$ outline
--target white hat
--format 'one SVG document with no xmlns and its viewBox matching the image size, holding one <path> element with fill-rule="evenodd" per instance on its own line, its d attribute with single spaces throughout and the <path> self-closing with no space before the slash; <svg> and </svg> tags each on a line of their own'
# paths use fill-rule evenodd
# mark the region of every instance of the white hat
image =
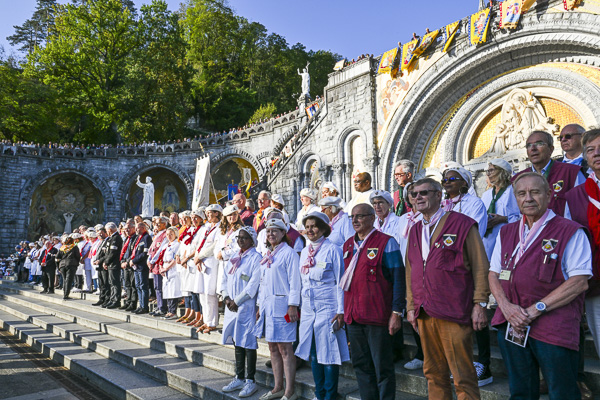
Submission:
<svg viewBox="0 0 600 400">
<path fill-rule="evenodd" d="M 326 227 L 327 225 L 327 230 L 325 236 L 329 236 L 331 232 L 330 221 L 327 215 L 326 214 L 319 211 L 313 211 L 303 217 L 302 222 L 303 225 L 307 225 L 306 224 L 307 219 L 311 218 L 315 218 L 320 220 L 325 223 Z"/>
<path fill-rule="evenodd" d="M 101 224 L 96 224 L 94 228 L 96 231 L 97 232 L 103 228 L 105 227 Z"/>
<path fill-rule="evenodd" d="M 218 204 L 210 204 L 210 205 L 206 207 L 205 212 L 212 211 L 216 212 L 223 213 L 223 208 Z"/>
<path fill-rule="evenodd" d="M 279 219 L 271 219 L 266 221 L 265 226 L 266 229 L 273 228 L 281 229 L 285 232 L 289 231 L 289 226 L 283 221 Z"/>
<path fill-rule="evenodd" d="M 309 198 L 315 201 L 317 197 L 316 193 L 311 189 L 309 188 L 305 188 L 300 191 L 300 196 L 304 196 Z"/>
<path fill-rule="evenodd" d="M 512 176 L 513 169 L 512 171 L 512 166 L 505 160 L 501 158 L 496 158 L 489 161 L 489 164 L 499 167 L 505 170 L 511 174 Z"/>
<path fill-rule="evenodd" d="M 203 219 L 205 218 L 204 208 L 202 207 L 199 208 L 194 210 L 190 212 L 190 216 L 197 216 Z"/>
<path fill-rule="evenodd" d="M 462 167 L 450 167 L 446 169 L 445 169 L 443 173 L 444 176 L 448 171 L 455 171 L 464 179 L 467 184 L 467 188 L 470 188 L 472 185 L 472 177 L 471 172 Z"/>
<path fill-rule="evenodd" d="M 383 190 L 375 190 L 370 194 L 369 199 L 370 203 L 372 204 L 375 198 L 382 198 L 391 206 L 393 206 L 394 202 L 392 195 L 388 192 Z"/>
<path fill-rule="evenodd" d="M 278 194 L 274 194 L 273 196 L 272 194 L 271 201 L 272 201 L 277 203 L 280 204 L 285 207 L 285 202 L 282 196 L 283 195 Z"/>
<path fill-rule="evenodd" d="M 223 216 L 227 216 L 231 215 L 236 212 L 239 212 L 239 209 L 237 205 L 230 205 L 226 207 L 225 208 L 222 213 L 223 213 Z"/>
<path fill-rule="evenodd" d="M 269 215 L 273 212 L 275 212 L 280 213 L 283 217 L 283 221 L 287 224 L 289 225 L 289 215 L 285 212 L 275 207 L 268 207 L 264 210 L 263 215 L 265 220 L 268 219 Z"/>
<path fill-rule="evenodd" d="M 80 233 L 76 232 L 77 233 L 73 233 L 69 236 L 74 239 L 79 239 L 83 236 Z"/>
<path fill-rule="evenodd" d="M 253 241 L 253 246 L 256 247 L 258 243 L 257 238 L 257 233 L 253 227 L 249 226 L 244 226 L 239 229 L 242 230 L 243 230 L 248 233 L 251 237 Z"/>
<path fill-rule="evenodd" d="M 337 186 L 332 182 L 328 182 L 324 183 L 321 189 L 327 189 L 330 191 L 335 191 L 339 194 L 340 192 Z"/>
<path fill-rule="evenodd" d="M 319 202 L 319 206 L 332 206 L 341 207 L 341 202 L 342 202 L 341 198 L 334 196 L 323 197 Z"/>
<path fill-rule="evenodd" d="M 89 231 L 86 231 L 85 233 L 88 237 L 92 238 L 96 238 L 98 237 L 97 233 L 93 230 Z"/>
</svg>

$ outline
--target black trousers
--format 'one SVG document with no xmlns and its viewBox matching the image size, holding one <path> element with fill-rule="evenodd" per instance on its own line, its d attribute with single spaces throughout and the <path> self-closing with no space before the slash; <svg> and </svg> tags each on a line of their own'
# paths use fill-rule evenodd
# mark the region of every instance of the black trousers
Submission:
<svg viewBox="0 0 600 400">
<path fill-rule="evenodd" d="M 68 297 L 72 288 L 77 268 L 77 266 L 72 266 L 70 267 L 61 267 L 60 269 L 61 273 L 63 276 L 63 288 L 64 298 Z"/>
<path fill-rule="evenodd" d="M 247 349 L 239 346 L 235 346 L 236 372 L 237 378 L 241 380 L 247 379 L 254 381 L 255 377 L 257 358 L 257 350 L 253 349 Z M 245 366 L 247 366 L 247 371 L 245 367 Z"/>
<path fill-rule="evenodd" d="M 108 280 L 110 288 L 110 296 L 109 303 L 120 303 L 121 297 L 121 267 L 115 267 L 113 268 L 108 268 Z"/>
<path fill-rule="evenodd" d="M 475 331 L 475 335 L 477 343 L 478 349 L 478 362 L 485 366 L 485 367 L 489 369 L 491 358 L 491 343 L 489 326 L 485 326 L 481 331 Z"/>
<path fill-rule="evenodd" d="M 101 268 L 97 269 L 98 273 L 98 279 L 99 293 L 100 291 L 99 298 L 99 302 L 104 303 L 108 303 L 110 299 L 110 287 L 108 279 L 108 271 L 101 267 Z"/>
<path fill-rule="evenodd" d="M 387 326 L 362 325 L 354 322 L 346 325 L 350 342 L 351 358 L 358 383 L 361 399 L 383 400 L 394 399 L 396 388 L 395 370 L 393 362 L 392 338 L 389 334 Z"/>
<path fill-rule="evenodd" d="M 138 295 L 135 283 L 135 277 L 134 270 L 130 267 L 124 268 L 124 274 L 125 290 L 127 297 L 125 303 L 128 305 L 137 305 Z"/>
<path fill-rule="evenodd" d="M 54 283 L 56 272 L 56 268 L 54 267 L 51 268 L 47 267 L 42 267 L 42 280 L 43 290 L 46 292 L 50 293 L 54 293 Z"/>
</svg>

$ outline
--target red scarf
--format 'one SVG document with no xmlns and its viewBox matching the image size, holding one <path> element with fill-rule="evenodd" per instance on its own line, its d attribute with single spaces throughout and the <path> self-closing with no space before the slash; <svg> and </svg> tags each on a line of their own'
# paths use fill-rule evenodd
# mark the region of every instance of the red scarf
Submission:
<svg viewBox="0 0 600 400">
<path fill-rule="evenodd" d="M 183 239 L 188 233 L 190 227 L 186 227 L 179 236 L 179 241 L 182 241 Z"/>
<path fill-rule="evenodd" d="M 49 249 L 46 249 L 44 255 L 42 262 L 42 264 L 45 264 L 48 252 L 49 252 Z"/>
<path fill-rule="evenodd" d="M 134 245 L 131 256 L 130 258 L 132 259 L 134 258 L 136 253 L 137 247 L 142 238 L 147 234 L 145 232 L 143 235 L 139 235 L 137 240 L 135 244 Z"/>
<path fill-rule="evenodd" d="M 214 231 L 217 226 L 217 224 L 210 229 L 211 230 L 206 231 L 205 235 L 202 241 L 197 249 L 197 252 L 200 252 L 204 245 L 209 235 Z"/>
<path fill-rule="evenodd" d="M 202 226 L 197 226 L 199 227 L 196 227 L 192 234 L 191 232 L 189 236 L 185 241 L 185 245 L 190 245 L 198 231 L 201 227 Z"/>
<path fill-rule="evenodd" d="M 130 241 L 132 236 L 128 236 L 128 237 L 125 243 L 122 248 L 122 250 L 120 256 L 120 262 L 123 258 L 125 253 L 126 253 L 128 246 L 128 245 Z"/>
<path fill-rule="evenodd" d="M 155 264 L 160 267 L 164 265 L 163 264 L 164 255 L 166 251 L 169 246 L 167 246 L 160 252 L 157 260 Z"/>
<path fill-rule="evenodd" d="M 593 264 L 594 275 L 598 276 L 600 265 L 600 210 L 591 201 L 588 203 L 587 216 L 590 228 L 592 240 Z M 585 181 L 585 191 L 590 198 L 600 202 L 600 189 L 594 179 L 591 177 Z"/>
</svg>

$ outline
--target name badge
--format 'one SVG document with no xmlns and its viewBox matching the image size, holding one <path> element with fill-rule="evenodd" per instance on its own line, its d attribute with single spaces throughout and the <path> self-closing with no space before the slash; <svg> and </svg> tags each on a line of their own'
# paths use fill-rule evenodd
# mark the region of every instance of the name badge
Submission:
<svg viewBox="0 0 600 400">
<path fill-rule="evenodd" d="M 110 249 L 115 250 L 117 249 L 117 246 L 113 246 L 115 245 L 111 246 L 110 245 Z"/>
<path fill-rule="evenodd" d="M 326 268 L 326 262 L 317 262 L 316 267 L 318 267 L 324 269 Z"/>
<path fill-rule="evenodd" d="M 149 249 L 147 247 L 146 249 L 145 247 L 144 252 L 147 253 Z"/>
<path fill-rule="evenodd" d="M 510 279 L 511 271 L 507 270 L 502 270 L 499 276 L 499 279 L 502 280 L 508 280 Z"/>
<path fill-rule="evenodd" d="M 241 280 L 248 282 L 250 278 L 250 276 L 243 274 L 240 277 Z"/>
</svg>

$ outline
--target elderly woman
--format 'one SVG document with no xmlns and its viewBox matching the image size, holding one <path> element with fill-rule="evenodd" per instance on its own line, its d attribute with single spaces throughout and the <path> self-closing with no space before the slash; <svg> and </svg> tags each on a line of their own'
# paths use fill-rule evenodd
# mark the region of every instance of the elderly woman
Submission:
<svg viewBox="0 0 600 400">
<path fill-rule="evenodd" d="M 179 263 L 182 268 L 182 273 L 180 277 L 182 294 L 187 295 L 185 300 L 186 314 L 178 321 L 182 323 L 187 323 L 188 326 L 200 327 L 204 324 L 199 294 L 203 289 L 203 280 L 198 277 L 200 273 L 197 268 L 194 262 L 194 258 L 196 251 L 195 243 L 199 243 L 200 239 L 201 230 L 204 224 L 205 213 L 203 207 L 190 212 L 190 218 L 192 224 L 187 233 L 180 241 L 180 245 L 178 253 Z M 190 222 L 185 218 L 186 224 Z"/>
<path fill-rule="evenodd" d="M 341 248 L 345 242 L 355 234 L 355 231 L 352 225 L 351 219 L 349 217 L 343 210 L 343 201 L 338 197 L 328 196 L 322 198 L 319 203 L 322 212 L 326 214 L 330 221 L 329 224 L 331 228 L 331 233 L 327 239 Z"/>
<path fill-rule="evenodd" d="M 207 222 L 201 229 L 196 240 L 193 244 L 196 254 L 194 257 L 194 262 L 199 273 L 196 274 L 196 286 L 199 291 L 201 304 L 204 318 L 204 324 L 199 327 L 196 332 L 209 333 L 217 329 L 219 319 L 218 306 L 217 288 L 219 261 L 214 255 L 217 237 L 220 231 L 220 222 L 223 210 L 221 206 L 217 204 L 212 204 L 207 207 L 205 211 Z"/>
<path fill-rule="evenodd" d="M 296 400 L 299 396 L 294 392 L 296 368 L 296 360 L 293 349 L 293 343 L 296 339 L 296 328 L 299 317 L 298 308 L 300 301 L 301 280 L 299 265 L 299 257 L 295 250 L 290 246 L 291 242 L 287 234 L 288 226 L 280 219 L 270 219 L 266 221 L 267 252 L 261 262 L 261 280 L 258 300 L 259 310 L 257 314 L 257 321 L 254 332 L 257 337 L 265 336 L 269 346 L 274 377 L 274 388 L 259 399 L 263 400 L 272 399 Z M 286 385 L 284 390 L 284 373 Z"/>
<path fill-rule="evenodd" d="M 483 241 L 488 259 L 491 259 L 496 240 L 500 231 L 501 227 L 509 223 L 517 221 L 520 217 L 520 211 L 518 207 L 511 183 L 512 169 L 511 165 L 507 161 L 497 158 L 490 161 L 486 172 L 489 183 L 492 187 L 482 195 L 482 200 L 487 210 L 488 216 L 487 229 L 483 238 Z"/>
<path fill-rule="evenodd" d="M 258 389 L 255 382 L 255 377 L 258 345 L 256 337 L 253 333 L 257 308 L 256 299 L 260 282 L 260 263 L 262 256 L 256 251 L 257 237 L 256 231 L 252 227 L 244 226 L 239 229 L 236 239 L 239 251 L 226 263 L 221 291 L 226 306 L 223 327 L 223 344 L 233 344 L 235 348 L 236 370 L 236 377 L 226 386 L 222 390 L 227 393 L 240 389 L 239 397 L 248 397 L 255 393 Z"/>
<path fill-rule="evenodd" d="M 76 271 L 79 265 L 80 257 L 79 249 L 72 236 L 65 237 L 65 239 L 55 258 L 58 265 L 64 281 L 63 286 L 63 292 L 64 294 L 63 299 L 70 299 L 69 295 L 72 287 Z"/>
<path fill-rule="evenodd" d="M 176 316 L 177 308 L 179 300 L 182 296 L 180 288 L 180 283 L 179 274 L 176 265 L 176 257 L 180 244 L 178 240 L 179 231 L 177 227 L 172 226 L 167 229 L 167 234 L 168 243 L 166 247 L 162 250 L 163 254 L 159 256 L 159 260 L 162 260 L 159 271 L 163 277 L 162 286 L 163 294 L 163 298 L 167 300 L 168 313 L 162 318 L 167 319 L 174 319 Z"/>
<path fill-rule="evenodd" d="M 180 280 L 180 290 L 184 299 L 185 308 L 185 312 L 183 316 L 179 318 L 176 322 L 181 322 L 193 316 L 194 312 L 191 307 L 191 296 L 190 292 L 184 289 L 188 275 L 187 264 L 182 264 L 182 253 L 187 249 L 185 242 L 189 240 L 190 245 L 194 237 L 190 237 L 193 231 L 192 224 L 191 211 L 187 210 L 180 213 L 179 218 L 182 224 L 178 238 L 179 244 L 178 252 L 175 256 L 177 266 Z M 185 322 L 189 322 L 194 319 L 192 318 Z"/>
<path fill-rule="evenodd" d="M 298 231 L 302 234 L 304 234 L 304 228 L 302 222 L 304 216 L 314 211 L 319 211 L 319 207 L 315 205 L 317 199 L 317 195 L 315 191 L 308 188 L 303 188 L 300 193 L 300 198 L 302 205 L 302 207 L 298 213 L 296 222 L 295 226 Z"/>
<path fill-rule="evenodd" d="M 329 218 L 323 212 L 313 212 L 304 217 L 303 223 L 305 227 L 309 245 L 302 251 L 300 258 L 300 266 L 302 286 L 302 316 L 299 333 L 300 339 L 295 355 L 305 360 L 311 359 L 311 367 L 315 382 L 315 397 L 320 400 L 336 399 L 339 374 L 339 366 L 350 359 L 346 334 L 342 328 L 344 323 L 344 291 L 339 285 L 344 269 L 344 264 L 341 247 L 331 242 L 328 238 L 332 230 L 329 224 Z"/>
<path fill-rule="evenodd" d="M 289 238 L 293 248 L 299 255 L 305 244 L 305 240 L 303 236 L 289 224 L 289 216 L 281 211 L 273 207 L 268 207 L 264 212 L 264 220 L 275 219 L 279 219 L 283 221 L 288 228 L 287 235 Z M 258 234 L 258 241 L 257 250 L 263 256 L 267 253 L 268 249 L 267 247 L 268 243 L 266 239 L 266 232 L 263 228 Z"/>
<path fill-rule="evenodd" d="M 216 243 L 214 250 L 214 255 L 219 262 L 217 285 L 217 288 L 221 288 L 221 286 L 223 279 L 224 270 L 229 259 L 233 256 L 238 253 L 239 249 L 237 242 L 237 235 L 241 227 L 245 226 L 240 216 L 239 208 L 235 205 L 228 205 L 223 211 L 223 216 L 220 224 L 219 233 L 217 234 Z"/>
</svg>

